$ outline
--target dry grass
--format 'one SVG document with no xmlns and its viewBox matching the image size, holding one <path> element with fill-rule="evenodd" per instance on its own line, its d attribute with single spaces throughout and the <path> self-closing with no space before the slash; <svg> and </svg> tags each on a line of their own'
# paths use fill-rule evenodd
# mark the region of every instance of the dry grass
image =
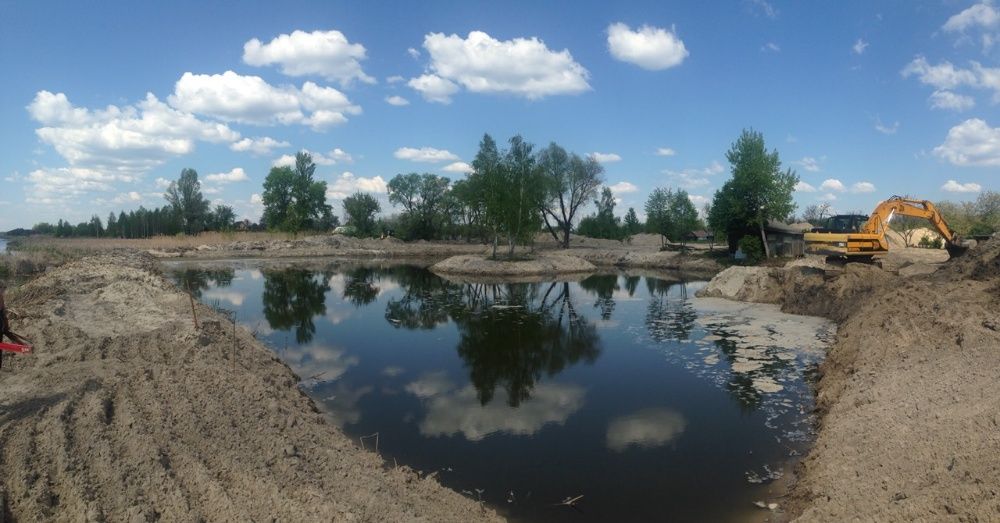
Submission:
<svg viewBox="0 0 1000 523">
<path fill-rule="evenodd" d="M 68 238 L 36 237 L 25 239 L 19 239 L 16 249 L 23 251 L 52 248 L 62 250 L 92 252 L 120 248 L 131 248 L 143 250 L 162 250 L 178 248 L 195 248 L 201 245 L 216 245 L 239 241 L 289 240 L 296 236 L 285 233 L 259 232 L 235 232 L 231 233 L 207 232 L 197 235 L 158 236 L 146 239 L 90 238 Z"/>
</svg>

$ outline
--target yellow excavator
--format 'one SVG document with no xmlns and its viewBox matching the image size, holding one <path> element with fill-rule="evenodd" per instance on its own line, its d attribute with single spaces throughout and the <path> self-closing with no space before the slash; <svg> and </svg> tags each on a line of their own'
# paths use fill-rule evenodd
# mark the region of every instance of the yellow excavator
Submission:
<svg viewBox="0 0 1000 523">
<path fill-rule="evenodd" d="M 824 227 L 815 228 L 804 235 L 807 253 L 824 255 L 855 261 L 867 262 L 878 256 L 887 255 L 889 248 L 889 244 L 886 237 L 891 220 L 897 215 L 908 216 L 927 219 L 944 239 L 946 248 L 951 258 L 963 255 L 969 246 L 949 227 L 944 218 L 930 201 L 894 196 L 878 204 L 870 216 L 858 215 L 839 215 L 829 218 Z"/>
</svg>

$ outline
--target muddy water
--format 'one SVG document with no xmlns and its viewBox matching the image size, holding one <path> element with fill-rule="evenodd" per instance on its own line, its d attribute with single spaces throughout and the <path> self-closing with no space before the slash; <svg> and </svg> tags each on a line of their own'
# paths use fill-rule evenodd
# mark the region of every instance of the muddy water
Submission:
<svg viewBox="0 0 1000 523">
<path fill-rule="evenodd" d="M 526 521 L 720 521 L 745 519 L 770 482 L 788 472 L 789 462 L 810 444 L 812 398 L 807 381 L 834 329 L 822 320 L 784 315 L 772 308 L 693 298 L 703 283 L 619 275 L 594 276 L 580 282 L 494 285 L 451 283 L 419 268 L 330 268 L 326 270 L 219 268 L 176 270 L 175 277 L 186 282 L 205 303 L 236 311 L 239 321 L 253 329 L 303 378 L 303 387 L 344 431 L 393 462 L 436 475 L 442 483 L 491 505 L 512 519 Z"/>
</svg>

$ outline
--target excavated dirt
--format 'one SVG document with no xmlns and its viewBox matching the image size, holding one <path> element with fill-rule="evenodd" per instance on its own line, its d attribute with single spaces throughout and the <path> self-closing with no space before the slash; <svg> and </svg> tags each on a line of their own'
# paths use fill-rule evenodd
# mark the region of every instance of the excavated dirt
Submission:
<svg viewBox="0 0 1000 523">
<path fill-rule="evenodd" d="M 9 294 L 8 304 L 16 314 L 12 328 L 35 342 L 35 355 L 6 357 L 0 376 L 0 520 L 33 521 L 457 521 L 500 520 L 492 511 L 406 468 L 384 463 L 377 454 L 360 449 L 333 425 L 296 386 L 300 380 L 242 327 L 233 332 L 233 324 L 205 306 L 196 305 L 201 329 L 193 328 L 190 298 L 158 274 L 151 257 L 112 252 L 74 262 L 49 272 Z"/>
<path fill-rule="evenodd" d="M 593 264 L 574 256 L 556 255 L 548 255 L 538 256 L 532 259 L 516 261 L 509 261 L 501 259 L 495 260 L 486 257 L 474 255 L 464 255 L 451 257 L 430 267 L 431 272 L 442 275 L 467 275 L 501 277 L 536 276 L 556 276 L 565 274 L 592 273 L 597 269 Z"/>
<path fill-rule="evenodd" d="M 936 271 L 926 274 L 899 275 L 871 266 L 851 264 L 838 274 L 807 267 L 749 271 L 744 289 L 736 272 L 720 273 L 715 293 L 780 304 L 785 312 L 824 316 L 839 322 L 838 339 L 821 366 L 817 388 L 820 425 L 815 445 L 801 466 L 789 499 L 783 500 L 787 515 L 802 521 L 918 521 L 953 519 L 957 521 L 1000 521 L 1000 239 L 994 239 L 960 258 L 940 265 Z"/>
</svg>

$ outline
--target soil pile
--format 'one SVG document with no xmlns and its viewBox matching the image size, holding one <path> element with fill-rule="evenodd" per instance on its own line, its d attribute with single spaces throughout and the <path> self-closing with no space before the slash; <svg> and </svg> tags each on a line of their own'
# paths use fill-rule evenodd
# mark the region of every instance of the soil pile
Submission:
<svg viewBox="0 0 1000 523">
<path fill-rule="evenodd" d="M 897 521 L 955 519 L 961 521 L 991 521 L 1000 518 L 1000 380 L 1000 270 L 1000 240 L 994 239 L 960 258 L 944 264 L 934 273 L 903 277 L 868 265 L 850 264 L 838 273 L 797 266 L 767 273 L 765 280 L 753 275 L 745 287 L 721 277 L 716 288 L 738 293 L 761 283 L 774 288 L 756 294 L 764 300 L 780 303 L 784 312 L 824 316 L 839 322 L 838 339 L 821 366 L 817 392 L 821 426 L 814 446 L 802 464 L 798 481 L 793 488 L 789 512 L 803 521 Z"/>
<path fill-rule="evenodd" d="M 327 420 L 297 387 L 299 378 L 247 332 L 203 305 L 196 305 L 201 328 L 194 329 L 189 298 L 158 274 L 151 257 L 117 252 L 84 259 L 51 271 L 18 289 L 7 302 L 19 313 L 12 328 L 35 342 L 35 355 L 5 358 L 0 386 L 0 519 L 108 521 L 277 521 L 459 521 L 500 519 L 473 501 L 403 467 L 388 466 L 377 454 L 363 451 Z"/>
<path fill-rule="evenodd" d="M 484 276 L 557 276 L 563 274 L 590 273 L 597 269 L 594 265 L 582 259 L 573 256 L 555 255 L 548 255 L 538 256 L 532 259 L 510 261 L 501 259 L 495 260 L 479 255 L 464 255 L 449 258 L 430 267 L 431 272 L 446 275 L 452 274 L 461 275 Z"/>
</svg>

